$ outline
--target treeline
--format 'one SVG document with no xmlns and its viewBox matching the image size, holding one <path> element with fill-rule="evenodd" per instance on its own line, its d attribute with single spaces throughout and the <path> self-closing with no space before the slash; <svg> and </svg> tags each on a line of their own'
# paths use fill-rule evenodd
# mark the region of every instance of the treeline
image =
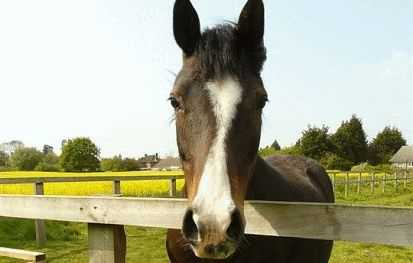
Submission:
<svg viewBox="0 0 413 263">
<path fill-rule="evenodd" d="M 100 159 L 100 149 L 88 137 L 78 137 L 71 139 L 62 141 L 61 152 L 60 157 L 55 153 L 53 147 L 49 145 L 44 145 L 41 151 L 33 147 L 26 147 L 23 142 L 16 140 L 0 144 L 0 171 L 35 171 L 66 172 L 84 172 L 107 171 L 135 171 L 140 170 L 138 160 L 131 158 L 123 158 L 119 155 L 112 158 Z"/>
<path fill-rule="evenodd" d="M 260 149 L 260 155 L 264 156 L 277 153 L 282 154 L 298 154 L 313 158 L 318 161 L 327 169 L 350 170 L 353 166 L 365 163 L 374 166 L 380 165 L 383 166 L 388 166 L 390 158 L 403 146 L 407 143 L 399 129 L 392 127 L 387 126 L 381 131 L 369 142 L 365 133 L 361 119 L 354 115 L 349 120 L 343 121 L 338 129 L 333 134 L 329 132 L 329 128 L 325 126 L 320 127 L 310 126 L 302 132 L 302 136 L 294 145 L 281 149 L 277 141 L 270 146 Z"/>
</svg>

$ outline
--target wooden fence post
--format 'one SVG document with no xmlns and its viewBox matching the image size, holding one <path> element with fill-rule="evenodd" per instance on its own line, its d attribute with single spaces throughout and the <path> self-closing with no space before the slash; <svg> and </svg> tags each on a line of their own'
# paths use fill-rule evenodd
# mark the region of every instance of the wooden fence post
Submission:
<svg viewBox="0 0 413 263">
<path fill-rule="evenodd" d="M 394 191 L 397 191 L 397 172 L 394 172 L 393 178 L 394 180 Z"/>
<path fill-rule="evenodd" d="M 126 249 L 126 238 L 123 225 L 110 225 L 102 224 L 88 223 L 88 230 L 89 252 L 89 263 L 125 263 Z"/>
<path fill-rule="evenodd" d="M 358 175 L 357 184 L 357 193 L 360 194 L 361 182 L 361 171 Z"/>
<path fill-rule="evenodd" d="M 121 193 L 121 189 L 120 180 L 114 180 L 113 183 L 113 195 L 120 195 Z"/>
<path fill-rule="evenodd" d="M 45 245 L 47 241 L 46 234 L 46 230 L 45 221 L 40 219 L 35 219 L 35 228 L 36 240 L 36 244 L 39 246 L 43 246 Z M 44 195 L 44 186 L 43 182 L 36 182 L 34 185 L 34 194 L 37 195 Z"/>
<path fill-rule="evenodd" d="M 375 192 L 374 191 L 375 176 L 375 175 L 374 171 L 371 175 L 371 193 Z"/>
<path fill-rule="evenodd" d="M 349 197 L 348 196 L 348 190 L 349 178 L 349 174 L 347 171 L 345 174 L 345 198 Z"/>
<path fill-rule="evenodd" d="M 404 173 L 404 189 L 407 188 L 407 170 L 405 170 Z"/>
<path fill-rule="evenodd" d="M 176 178 L 171 178 L 170 181 L 170 185 L 169 194 L 171 197 L 175 197 L 176 195 Z"/>
</svg>

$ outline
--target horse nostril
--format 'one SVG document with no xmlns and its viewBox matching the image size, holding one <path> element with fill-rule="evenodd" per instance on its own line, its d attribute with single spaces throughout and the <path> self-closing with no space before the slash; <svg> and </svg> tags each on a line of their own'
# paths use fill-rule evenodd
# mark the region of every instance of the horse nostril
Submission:
<svg viewBox="0 0 413 263">
<path fill-rule="evenodd" d="M 182 233 L 185 238 L 191 245 L 195 245 L 198 238 L 198 229 L 196 224 L 193 219 L 193 211 L 192 209 L 188 209 L 184 216 L 182 229 Z"/>
<path fill-rule="evenodd" d="M 239 210 L 235 209 L 231 216 L 231 222 L 226 232 L 227 232 L 228 239 L 232 242 L 237 243 L 241 242 L 243 238 L 245 225 L 243 219 Z"/>
</svg>

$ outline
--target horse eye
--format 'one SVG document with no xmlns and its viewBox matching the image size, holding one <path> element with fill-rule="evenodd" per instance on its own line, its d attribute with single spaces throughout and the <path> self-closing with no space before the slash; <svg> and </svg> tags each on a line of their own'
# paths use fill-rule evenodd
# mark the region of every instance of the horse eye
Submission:
<svg viewBox="0 0 413 263">
<path fill-rule="evenodd" d="M 178 110 L 180 106 L 180 105 L 176 98 L 172 97 L 169 98 L 169 99 L 172 106 L 175 110 Z"/>
<path fill-rule="evenodd" d="M 268 101 L 269 100 L 265 97 L 266 98 L 262 98 L 258 103 L 257 108 L 258 110 L 262 110 L 265 106 Z"/>
</svg>

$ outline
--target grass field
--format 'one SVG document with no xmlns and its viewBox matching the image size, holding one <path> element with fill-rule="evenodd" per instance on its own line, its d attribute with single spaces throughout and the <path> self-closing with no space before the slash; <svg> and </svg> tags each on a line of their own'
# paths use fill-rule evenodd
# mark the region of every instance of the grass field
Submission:
<svg viewBox="0 0 413 263">
<path fill-rule="evenodd" d="M 36 247 L 34 240 L 34 223 L 30 220 L 0 218 L 0 246 L 42 251 L 47 254 L 48 262 L 60 263 L 79 262 L 87 262 L 87 231 L 86 224 L 49 221 L 47 223 L 48 245 L 41 248 Z M 413 248 L 408 248 L 348 242 L 335 242 L 331 263 L 374 263 L 413 263 Z M 165 229 L 133 227 L 127 226 L 128 245 L 127 262 L 147 263 L 169 262 L 164 248 L 165 238 Z M 359 196 L 355 191 L 350 191 L 349 198 L 343 198 L 342 189 L 338 188 L 337 203 L 349 203 L 391 205 L 413 206 L 413 182 L 410 182 L 407 189 L 399 187 L 396 193 L 392 187 L 387 187 L 385 194 L 378 190 L 370 194 L 369 185 L 362 186 L 362 192 Z M 96 182 L 92 183 L 65 183 L 45 184 L 46 194 L 84 195 L 97 194 L 110 194 L 112 190 L 111 182 L 105 183 Z M 168 194 L 169 185 L 167 181 L 147 181 L 143 182 L 122 182 L 122 194 L 134 196 L 164 196 Z M 0 173 L 0 178 L 22 176 L 30 177 L 35 176 L 66 176 L 83 175 L 79 174 L 20 172 Z M 0 193 L 31 194 L 33 190 L 31 185 L 10 186 L 0 185 Z M 122 175 L 164 175 L 176 174 L 176 172 L 135 172 L 131 173 L 122 173 Z M 17 263 L 22 261 L 0 257 L 0 263 Z M 85 174 L 91 176 L 113 175 L 111 173 Z M 178 188 L 182 187 L 183 182 L 178 181 Z M 352 177 L 358 176 L 352 173 Z"/>
</svg>

